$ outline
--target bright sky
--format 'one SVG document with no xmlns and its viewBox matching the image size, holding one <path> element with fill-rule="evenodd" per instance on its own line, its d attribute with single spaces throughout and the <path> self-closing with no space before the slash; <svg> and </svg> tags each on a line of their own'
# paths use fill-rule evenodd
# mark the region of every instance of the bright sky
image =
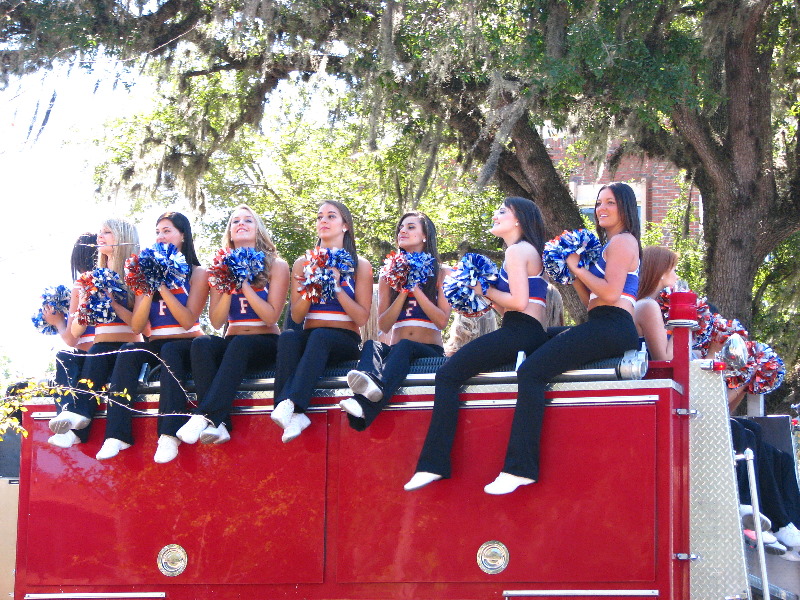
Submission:
<svg viewBox="0 0 800 600">
<path fill-rule="evenodd" d="M 124 215 L 126 207 L 124 199 L 118 207 L 108 203 L 98 204 L 91 174 L 100 152 L 91 142 L 107 120 L 141 108 L 147 99 L 144 85 L 135 87 L 132 93 L 112 89 L 109 74 L 90 74 L 76 68 L 68 77 L 64 70 L 31 76 L 0 91 L 0 250 L 0 280 L 4 289 L 0 299 L 0 309 L 5 318 L 4 331 L 0 339 L 0 356 L 8 356 L 22 376 L 42 377 L 56 349 L 63 347 L 58 336 L 46 336 L 37 332 L 29 319 L 40 306 L 39 294 L 49 285 L 70 284 L 69 256 L 75 239 L 83 231 L 97 231 L 102 221 L 109 216 Z M 34 141 L 54 90 L 58 93 L 48 123 L 38 140 Z M 145 244 L 153 243 L 151 232 L 140 227 L 140 240 Z M 156 217 L 143 216 L 143 222 L 148 223 Z M 34 127 L 29 139 L 28 132 L 32 122 Z"/>
</svg>

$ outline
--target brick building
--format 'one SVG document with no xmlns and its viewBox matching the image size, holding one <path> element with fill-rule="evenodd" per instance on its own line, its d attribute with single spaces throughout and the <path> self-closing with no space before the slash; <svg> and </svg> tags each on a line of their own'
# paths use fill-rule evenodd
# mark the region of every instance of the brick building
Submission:
<svg viewBox="0 0 800 600">
<path fill-rule="evenodd" d="M 642 156 L 626 156 L 621 159 L 615 171 L 611 172 L 607 164 L 599 165 L 575 156 L 567 156 L 569 146 L 576 140 L 568 137 L 546 139 L 551 158 L 557 164 L 566 159 L 578 163 L 569 176 L 569 186 L 582 211 L 591 214 L 599 186 L 612 181 L 625 181 L 633 187 L 640 205 L 640 216 L 643 221 L 659 223 L 663 220 L 672 204 L 681 195 L 680 170 L 669 161 Z M 691 233 L 696 235 L 700 232 L 702 214 L 700 192 L 691 184 L 687 189 L 695 218 L 690 227 Z M 609 158 L 617 146 L 613 146 L 609 151 Z"/>
</svg>

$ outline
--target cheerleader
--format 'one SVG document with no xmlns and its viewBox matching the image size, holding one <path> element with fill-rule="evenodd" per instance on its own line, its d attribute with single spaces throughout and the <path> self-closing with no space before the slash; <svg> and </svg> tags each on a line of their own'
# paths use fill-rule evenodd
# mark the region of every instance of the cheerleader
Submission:
<svg viewBox="0 0 800 600">
<path fill-rule="evenodd" d="M 190 268 L 187 280 L 181 287 L 170 289 L 165 283 L 152 293 L 143 293 L 136 296 L 131 325 L 134 333 L 150 332 L 148 342 L 124 344 L 115 363 L 109 386 L 108 414 L 104 444 L 96 456 L 99 461 L 111 458 L 134 443 L 131 424 L 132 411 L 130 407 L 138 382 L 138 376 L 144 364 L 155 365 L 161 361 L 159 413 L 166 416 L 160 416 L 158 425 L 159 437 L 154 461 L 160 464 L 176 458 L 179 441 L 175 436 L 178 428 L 185 423 L 188 417 L 176 415 L 187 411 L 188 398 L 180 383 L 186 377 L 192 340 L 202 334 L 198 318 L 207 301 L 208 291 L 206 270 L 201 267 L 195 251 L 190 221 L 180 212 L 167 212 L 158 217 L 156 224 L 156 243 L 174 246 L 183 256 Z"/>
<path fill-rule="evenodd" d="M 63 411 L 48 423 L 54 434 L 65 434 L 66 438 L 58 446 L 67 448 L 80 441 L 75 431 L 87 428 L 98 406 L 96 395 L 108 381 L 114 365 L 119 348 L 125 343 L 142 341 L 142 335 L 133 332 L 131 325 L 133 300 L 132 293 L 125 288 L 126 295 L 121 304 L 112 294 L 111 305 L 114 315 L 110 322 L 96 324 L 94 342 L 85 358 L 81 373 L 81 379 L 74 394 L 64 397 Z M 135 226 L 122 219 L 110 219 L 103 223 L 97 236 L 98 257 L 97 268 L 106 268 L 118 274 L 123 274 L 125 259 L 132 253 L 139 253 L 138 235 Z M 74 317 L 69 325 L 73 337 L 82 338 L 89 328 Z"/>
<path fill-rule="evenodd" d="M 88 326 L 80 337 L 73 336 L 71 329 L 72 321 L 79 302 L 77 285 L 74 285 L 71 292 L 69 310 L 67 316 L 50 306 L 42 306 L 42 312 L 45 322 L 55 328 L 64 342 L 74 350 L 70 351 L 63 350 L 56 353 L 55 362 L 55 384 L 58 392 L 72 394 L 71 390 L 78 382 L 86 353 L 92 346 L 94 339 L 94 326 Z M 80 235 L 73 247 L 70 263 L 72 278 L 74 282 L 79 274 L 93 269 L 97 259 L 97 235 L 89 232 Z M 60 447 L 69 447 L 74 443 L 85 442 L 88 437 L 88 428 L 75 432 L 79 440 L 75 441 L 71 432 L 51 435 L 47 443 Z M 56 411 L 61 412 L 62 404 L 60 400 L 56 402 Z"/>
<path fill-rule="evenodd" d="M 508 494 L 520 486 L 534 483 L 539 477 L 539 444 L 545 404 L 545 388 L 556 375 L 596 360 L 617 356 L 638 347 L 638 337 L 632 315 L 638 288 L 638 271 L 641 252 L 639 219 L 635 195 L 631 187 L 623 183 L 611 183 L 600 188 L 595 207 L 595 217 L 598 235 L 604 245 L 601 259 L 588 268 L 578 267 L 578 254 L 570 254 L 566 259 L 567 266 L 575 277 L 574 287 L 589 309 L 587 322 L 561 332 L 529 355 L 518 369 L 518 396 L 503 470 L 493 482 L 485 486 L 485 492 L 491 494 Z"/>
<path fill-rule="evenodd" d="M 279 330 L 277 323 L 285 304 L 289 283 L 289 268 L 287 263 L 278 256 L 276 248 L 261 218 L 248 205 L 239 205 L 231 215 L 223 237 L 223 249 L 252 248 L 265 254 L 263 270 L 256 275 L 252 282 L 244 281 L 233 294 L 211 288 L 209 316 L 214 328 L 226 327 L 224 338 L 205 335 L 194 339 L 191 346 L 191 364 L 198 404 L 193 416 L 175 432 L 178 440 L 191 444 L 198 442 L 220 444 L 229 441 L 230 414 L 237 389 L 247 370 L 264 369 L 274 362 L 277 351 Z M 176 441 L 169 455 L 178 453 Z"/>
<path fill-rule="evenodd" d="M 503 265 L 496 285 L 489 288 L 485 295 L 503 316 L 501 328 L 473 340 L 457 351 L 436 373 L 434 406 L 430 425 L 414 476 L 404 487 L 407 491 L 416 490 L 440 479 L 451 477 L 451 452 L 457 423 L 460 387 L 470 378 L 477 374 L 515 361 L 519 351 L 530 353 L 546 341 L 546 334 L 541 323 L 545 314 L 547 286 L 541 255 L 544 239 L 544 227 L 540 211 L 534 202 L 526 198 L 510 197 L 494 212 L 491 233 L 504 241 L 506 247 Z M 481 294 L 481 284 L 474 287 L 476 293 Z"/>
<path fill-rule="evenodd" d="M 378 326 L 381 331 L 390 332 L 390 344 L 369 340 L 365 342 L 357 370 L 350 371 L 347 376 L 348 384 L 355 396 L 342 400 L 339 405 L 348 415 L 350 426 L 357 430 L 363 430 L 371 424 L 381 410 L 386 406 L 409 372 L 412 359 L 444 356 L 441 331 L 447 324 L 451 309 L 442 290 L 442 282 L 446 272 L 439 264 L 435 226 L 427 216 L 420 212 L 409 212 L 402 216 L 396 228 L 396 241 L 400 250 L 409 253 L 426 253 L 433 258 L 432 273 L 426 282 L 398 292 L 381 276 L 379 283 Z"/>
<path fill-rule="evenodd" d="M 660 292 L 666 287 L 672 287 L 677 281 L 678 277 L 675 270 L 677 265 L 678 255 L 667 248 L 655 246 L 643 248 L 640 275 L 638 299 L 635 304 L 633 316 L 640 340 L 645 342 L 650 360 L 673 360 L 673 339 L 668 333 L 665 327 L 661 309 L 657 301 Z"/>
<path fill-rule="evenodd" d="M 372 269 L 368 261 L 357 256 L 352 215 L 345 205 L 336 201 L 327 201 L 320 206 L 316 220 L 317 246 L 333 253 L 340 249 L 347 251 L 353 262 L 354 274 L 343 274 L 336 268 L 332 269 L 334 281 L 333 298 L 325 302 L 315 302 L 303 296 L 301 286 L 293 285 L 291 292 L 291 317 L 296 322 L 303 322 L 303 330 L 285 330 L 280 337 L 275 384 L 275 406 L 271 415 L 272 420 L 284 430 L 281 441 L 288 442 L 297 437 L 311 423 L 305 413 L 309 406 L 316 384 L 327 364 L 358 359 L 360 340 L 359 327 L 364 325 L 369 318 L 372 296 Z M 295 261 L 292 272 L 294 282 L 303 279 L 305 257 L 300 257 Z"/>
</svg>

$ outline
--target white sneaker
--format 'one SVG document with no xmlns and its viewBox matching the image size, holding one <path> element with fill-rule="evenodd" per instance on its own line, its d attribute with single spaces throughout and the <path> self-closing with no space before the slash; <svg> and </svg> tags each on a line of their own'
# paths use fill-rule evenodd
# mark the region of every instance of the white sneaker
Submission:
<svg viewBox="0 0 800 600">
<path fill-rule="evenodd" d="M 775 544 L 779 542 L 778 541 L 771 531 L 767 530 L 762 530 L 762 540 L 765 545 Z M 754 530 L 747 529 L 743 529 L 743 534 L 745 538 L 749 543 L 755 547 L 757 540 L 757 536 Z"/>
<path fill-rule="evenodd" d="M 207 426 L 200 435 L 200 442 L 204 444 L 221 444 L 230 441 L 230 435 L 224 423 L 221 423 L 217 428 L 212 425 Z"/>
<path fill-rule="evenodd" d="M 789 548 L 793 548 L 800 547 L 800 532 L 793 523 L 789 523 L 789 524 L 777 530 L 774 534 L 778 541 Z"/>
<path fill-rule="evenodd" d="M 176 433 L 177 438 L 187 444 L 193 444 L 197 442 L 201 434 L 210 422 L 202 415 L 193 415 Z"/>
<path fill-rule="evenodd" d="M 303 413 L 293 413 L 290 424 L 286 427 L 282 436 L 282 442 L 287 443 L 293 440 L 301 434 L 303 430 L 311 424 L 310 419 Z"/>
<path fill-rule="evenodd" d="M 161 464 L 169 462 L 175 459 L 178 455 L 178 447 L 181 442 L 177 437 L 170 436 L 170 435 L 163 434 L 159 436 L 157 444 L 157 449 L 154 455 L 154 462 Z"/>
<path fill-rule="evenodd" d="M 74 445 L 82 443 L 78 436 L 71 430 L 69 430 L 65 433 L 61 434 L 55 434 L 47 439 L 47 443 L 65 449 L 69 448 Z"/>
<path fill-rule="evenodd" d="M 427 472 L 416 472 L 408 482 L 404 486 L 404 490 L 409 491 L 413 491 L 422 488 L 435 481 L 442 479 L 442 476 L 438 474 Z"/>
<path fill-rule="evenodd" d="M 90 422 L 90 418 L 65 410 L 49 421 L 49 427 L 54 434 L 64 434 L 73 429 L 78 430 L 83 429 L 88 426 Z"/>
<path fill-rule="evenodd" d="M 363 409 L 356 399 L 352 398 L 347 398 L 340 401 L 338 405 L 343 411 L 357 418 L 363 418 L 364 414 Z"/>
<path fill-rule="evenodd" d="M 784 554 L 780 555 L 781 558 L 789 561 L 800 562 L 800 554 L 796 548 L 789 548 Z"/>
<path fill-rule="evenodd" d="M 755 521 L 753 513 L 753 509 L 751 505 L 740 505 L 739 508 L 742 525 L 744 529 L 755 530 Z M 771 529 L 772 525 L 770 520 L 764 515 L 760 513 L 761 527 L 762 531 L 767 531 Z"/>
<path fill-rule="evenodd" d="M 383 393 L 381 389 L 373 380 L 370 376 L 361 371 L 355 370 L 350 370 L 347 375 L 347 379 L 348 385 L 353 392 L 365 396 L 370 402 L 380 402 L 383 398 Z"/>
<path fill-rule="evenodd" d="M 501 472 L 493 482 L 484 487 L 485 493 L 493 495 L 501 495 L 510 493 L 514 491 L 519 487 L 523 485 L 528 485 L 535 482 L 535 480 L 514 475 L 509 473 Z"/>
<path fill-rule="evenodd" d="M 131 447 L 131 444 L 115 438 L 106 438 L 101 448 L 96 455 L 97 460 L 104 460 L 112 458 L 118 455 L 120 451 Z"/>
<path fill-rule="evenodd" d="M 285 430 L 289 425 L 294 414 L 294 403 L 289 399 L 285 399 L 274 406 L 273 410 L 271 414 L 271 419 L 283 429 Z"/>
</svg>

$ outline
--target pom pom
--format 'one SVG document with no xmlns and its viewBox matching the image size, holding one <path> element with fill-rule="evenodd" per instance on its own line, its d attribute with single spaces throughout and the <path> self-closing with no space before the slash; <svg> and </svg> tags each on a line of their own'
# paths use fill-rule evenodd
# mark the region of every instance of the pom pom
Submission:
<svg viewBox="0 0 800 600">
<path fill-rule="evenodd" d="M 44 318 L 43 308 L 47 307 L 66 316 L 68 315 L 71 293 L 69 287 L 62 285 L 50 286 L 46 288 L 41 295 L 42 301 L 42 306 L 31 319 L 34 325 L 39 332 L 46 335 L 54 335 L 58 333 L 57 328 L 47 323 Z"/>
<path fill-rule="evenodd" d="M 384 279 L 391 288 L 397 291 L 410 290 L 417 286 L 423 286 L 434 273 L 435 258 L 431 254 L 424 252 L 409 253 L 403 250 L 388 254 L 380 271 L 380 277 Z"/>
<path fill-rule="evenodd" d="M 482 255 L 474 253 L 467 253 L 445 279 L 443 283 L 444 294 L 453 309 L 465 316 L 474 317 L 484 314 L 491 308 L 491 303 L 487 298 L 477 295 L 472 288 L 477 284 L 481 285 L 482 292 L 485 294 L 489 287 L 497 281 L 499 274 L 497 267 L 491 260 Z"/>
<path fill-rule="evenodd" d="M 599 260 L 602 254 L 602 246 L 596 235 L 584 228 L 573 231 L 564 230 L 561 235 L 545 243 L 543 253 L 543 261 L 545 270 L 553 281 L 563 284 L 571 284 L 574 280 L 574 276 L 569 269 L 566 263 L 566 259 L 571 253 L 580 255 L 578 266 L 585 269 Z"/>
<path fill-rule="evenodd" d="M 323 303 L 331 301 L 335 296 L 336 280 L 332 269 L 338 269 L 342 281 L 348 280 L 354 272 L 354 261 L 349 252 L 343 249 L 328 249 L 321 247 L 316 247 L 306 252 L 302 275 L 298 276 L 299 290 L 303 299 L 316 303 Z"/>
<path fill-rule="evenodd" d="M 755 394 L 767 394 L 777 389 L 782 383 L 785 376 L 785 367 L 782 360 L 769 345 L 759 342 L 747 342 L 754 364 L 754 372 L 748 383 L 748 392 Z"/>
<path fill-rule="evenodd" d="M 172 244 L 162 244 L 158 243 L 150 248 L 143 249 L 138 256 L 133 255 L 125 262 L 125 282 L 137 295 L 146 294 L 152 294 L 164 285 L 171 289 L 175 289 L 183 286 L 190 270 L 185 258 Z"/>
<path fill-rule="evenodd" d="M 79 289 L 79 304 L 76 318 L 81 325 L 91 325 L 111 322 L 117 317 L 111 305 L 112 297 L 120 301 L 124 301 L 126 294 L 118 274 L 106 268 L 100 268 L 81 274 L 77 281 Z"/>
<path fill-rule="evenodd" d="M 233 249 L 220 249 L 215 256 L 212 265 L 207 269 L 209 286 L 219 292 L 231 294 L 240 288 L 245 281 L 252 283 L 256 277 L 264 269 L 265 253 L 251 248 L 242 247 Z"/>
<path fill-rule="evenodd" d="M 733 333 L 737 333 L 746 339 L 749 333 L 737 319 L 728 320 L 715 312 L 711 317 L 709 326 L 707 328 L 709 332 L 709 342 L 723 344 Z"/>
<path fill-rule="evenodd" d="M 397 252 L 393 251 L 386 256 L 384 263 L 380 270 L 379 277 L 385 281 L 389 287 L 399 292 L 402 291 L 407 282 L 410 268 L 408 260 L 408 254 L 402 251 Z"/>
</svg>

